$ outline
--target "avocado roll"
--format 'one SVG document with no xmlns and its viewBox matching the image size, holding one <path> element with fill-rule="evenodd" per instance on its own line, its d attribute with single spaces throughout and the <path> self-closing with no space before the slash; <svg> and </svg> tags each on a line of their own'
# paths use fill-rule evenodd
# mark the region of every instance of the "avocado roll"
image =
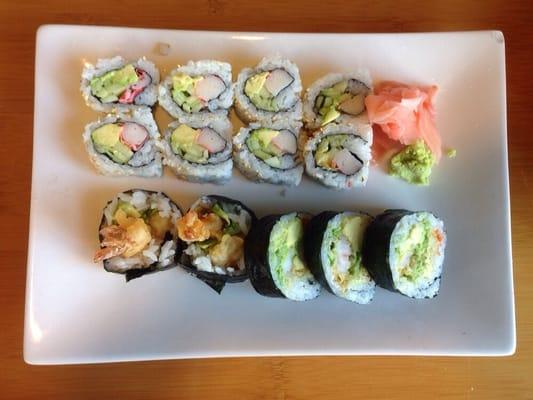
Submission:
<svg viewBox="0 0 533 400">
<path fill-rule="evenodd" d="M 245 123 L 258 122 L 265 124 L 276 122 L 300 121 L 302 117 L 302 105 L 300 97 L 302 86 L 298 68 L 292 61 L 279 57 L 263 58 L 255 68 L 245 68 L 239 73 L 235 87 L 235 109 L 240 119 Z"/>
<path fill-rule="evenodd" d="M 110 176 L 131 176 L 154 177 L 162 175 L 162 165 L 161 156 L 156 146 L 156 142 L 159 137 L 159 130 L 148 107 L 135 108 L 129 113 L 119 113 L 115 115 L 109 115 L 97 121 L 86 125 L 83 135 L 83 139 L 90 161 L 99 173 Z"/>
<path fill-rule="evenodd" d="M 157 100 L 157 88 L 160 78 L 159 71 L 152 62 L 143 57 L 135 61 L 128 62 L 119 56 L 108 59 L 99 59 L 95 65 L 86 63 L 82 73 L 80 90 L 88 106 L 97 111 L 109 113 L 110 112 L 130 110 L 139 106 L 153 106 Z"/>
<path fill-rule="evenodd" d="M 361 304 L 367 304 L 372 300 L 375 290 L 375 284 L 362 262 L 362 246 L 365 232 L 372 218 L 368 215 L 362 213 L 325 211 L 312 218 L 305 232 L 304 239 L 304 253 L 310 269 L 314 276 L 328 291 L 341 298 Z"/>
<path fill-rule="evenodd" d="M 233 139 L 233 152 L 236 165 L 243 175 L 254 181 L 292 186 L 296 186 L 300 183 L 303 172 L 303 164 L 298 149 L 298 140 L 301 124 L 291 126 L 283 123 L 266 124 L 252 123 L 247 127 L 243 127 Z"/>
<path fill-rule="evenodd" d="M 440 283 L 446 243 L 446 235 L 443 222 L 431 213 L 422 211 L 418 212 L 403 210 L 388 210 L 374 218 L 367 229 L 363 244 L 363 263 L 376 283 L 383 288 L 401 293 L 412 298 L 432 298 L 438 294 Z"/>
<path fill-rule="evenodd" d="M 365 111 L 365 99 L 372 89 L 372 81 L 368 71 L 363 70 L 351 73 L 331 73 L 317 80 L 308 88 L 304 97 L 304 121 L 308 129 L 314 130 L 331 122 L 340 123 L 349 123 L 355 121 L 360 121 L 368 123 Z"/>
<path fill-rule="evenodd" d="M 261 295 L 271 297 L 279 297 L 297 301 L 303 301 L 316 298 L 321 293 L 321 288 L 306 264 L 304 257 L 304 227 L 311 217 L 306 214 L 294 212 L 286 215 L 273 215 L 264 217 L 252 228 L 245 246 L 245 260 L 251 282 L 255 290 Z"/>
<path fill-rule="evenodd" d="M 177 230 L 179 239 L 185 242 L 186 246 L 180 259 L 181 266 L 214 289 L 220 293 L 226 283 L 239 282 L 248 279 L 244 259 L 244 246 L 249 232 L 256 220 L 255 214 L 241 202 L 221 196 L 210 195 L 202 197 L 195 202 L 184 216 L 177 221 Z"/>
<path fill-rule="evenodd" d="M 94 262 L 103 262 L 104 269 L 109 272 L 124 274 L 127 281 L 151 273 L 167 269 L 177 265 L 175 260 L 181 252 L 182 244 L 178 239 L 176 229 L 176 222 L 182 214 L 178 206 L 174 203 L 163 193 L 136 189 L 117 194 L 104 208 L 99 228 L 99 237 L 100 247 L 95 253 Z"/>
<path fill-rule="evenodd" d="M 362 124 L 334 124 L 328 124 L 317 131 L 307 141 L 304 146 L 304 157 L 306 173 L 311 177 L 328 187 L 339 189 L 347 189 L 358 186 L 364 186 L 368 178 L 369 168 L 371 157 L 372 129 L 370 125 Z"/>
<path fill-rule="evenodd" d="M 177 119 L 187 118 L 191 121 L 200 122 L 212 117 L 226 117 L 233 102 L 232 74 L 231 65 L 227 63 L 213 60 L 202 60 L 198 61 L 189 61 L 186 65 L 174 68 L 159 86 L 159 104 L 173 117 Z"/>
<path fill-rule="evenodd" d="M 211 182 L 221 184 L 231 180 L 233 162 L 231 156 L 231 150 L 232 126 L 230 120 L 224 117 L 210 119 L 206 122 L 193 121 L 189 122 L 174 121 L 168 127 L 163 138 L 159 143 L 163 156 L 163 164 L 168 165 L 180 179 L 196 182 Z"/>
</svg>

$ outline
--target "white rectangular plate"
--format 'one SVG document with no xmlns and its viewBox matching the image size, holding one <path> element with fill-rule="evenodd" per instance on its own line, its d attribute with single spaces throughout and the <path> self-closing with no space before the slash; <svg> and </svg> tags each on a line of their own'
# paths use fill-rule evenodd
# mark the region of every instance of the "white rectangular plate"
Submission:
<svg viewBox="0 0 533 400">
<path fill-rule="evenodd" d="M 36 364 L 79 363 L 205 357 L 283 355 L 510 355 L 516 347 L 511 253 L 507 156 L 504 42 L 501 32 L 406 34 L 308 34 L 204 32 L 73 26 L 45 26 L 37 31 L 33 167 L 27 282 L 24 352 L 25 361 Z M 375 80 L 386 79 L 440 86 L 437 102 L 437 123 L 445 145 L 457 149 L 456 159 L 444 158 L 435 170 L 431 186 L 415 188 L 373 167 L 367 187 L 345 192 L 332 191 L 304 178 L 300 187 L 283 190 L 275 186 L 248 182 L 235 170 L 232 182 L 224 186 L 184 183 L 167 171 L 161 179 L 109 178 L 98 175 L 90 165 L 80 137 L 85 124 L 99 117 L 85 105 L 79 91 L 79 78 L 84 62 L 119 54 L 131 59 L 144 55 L 156 62 L 164 77 L 172 67 L 192 59 L 212 58 L 231 62 L 235 77 L 240 69 L 277 52 L 297 62 L 305 87 L 324 73 L 367 67 Z M 164 191 L 185 210 L 199 195 L 217 193 L 240 199 L 259 215 L 296 210 L 316 212 L 326 209 L 364 210 L 375 214 L 388 207 L 433 211 L 446 222 L 448 246 L 440 294 L 436 299 L 416 301 L 378 288 L 373 303 L 360 307 L 326 293 L 306 304 L 259 296 L 247 282 L 227 286 L 220 296 L 203 283 L 176 268 L 126 283 L 121 275 L 107 273 L 91 259 L 97 245 L 97 229 L 103 205 L 118 192 L 132 187 Z M 160 108 L 155 112 L 161 130 L 171 120 Z M 165 56 L 158 54 L 158 43 L 169 43 L 171 52 Z"/>
</svg>

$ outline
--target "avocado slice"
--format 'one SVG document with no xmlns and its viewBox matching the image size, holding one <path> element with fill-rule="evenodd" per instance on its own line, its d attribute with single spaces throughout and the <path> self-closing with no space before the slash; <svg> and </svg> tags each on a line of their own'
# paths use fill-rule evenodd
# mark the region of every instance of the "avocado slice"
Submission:
<svg viewBox="0 0 533 400">
<path fill-rule="evenodd" d="M 363 237 L 364 232 L 368 223 L 368 218 L 359 215 L 353 216 L 346 217 L 344 222 L 342 232 L 344 236 L 348 239 L 353 249 L 356 250 L 361 248 Z"/>
<path fill-rule="evenodd" d="M 335 107 L 331 107 L 326 113 L 323 117 L 322 125 L 325 125 L 333 121 L 338 118 L 341 114 L 339 111 L 337 111 Z"/>
<path fill-rule="evenodd" d="M 172 98 L 183 110 L 190 113 L 194 113 L 199 111 L 202 109 L 203 105 L 200 99 L 193 94 L 196 83 L 202 79 L 202 77 L 195 77 L 185 74 L 180 73 L 172 76 Z"/>
<path fill-rule="evenodd" d="M 129 64 L 120 69 L 108 72 L 98 77 L 93 78 L 90 83 L 91 93 L 105 103 L 117 101 L 120 95 L 131 85 L 137 82 L 139 79 L 133 65 Z"/>
<path fill-rule="evenodd" d="M 281 162 L 278 157 L 280 155 L 280 151 L 274 146 L 271 143 L 274 138 L 279 135 L 279 131 L 266 128 L 259 128 L 251 132 L 250 135 L 246 141 L 248 148 L 253 152 L 255 156 L 266 162 L 270 166 L 278 168 L 281 166 Z"/>
<path fill-rule="evenodd" d="M 172 133 L 170 137 L 170 145 L 174 153 L 179 155 L 185 159 L 185 160 L 197 163 L 206 163 L 209 155 L 208 151 L 196 143 L 198 137 L 200 133 L 198 130 L 192 128 L 185 124 L 180 124 Z"/>
<path fill-rule="evenodd" d="M 275 168 L 280 168 L 281 166 L 281 161 L 279 158 L 275 157 L 271 157 L 264 160 L 267 164 Z"/>
<path fill-rule="evenodd" d="M 348 86 L 348 81 L 341 81 L 330 87 L 322 90 L 321 90 L 315 101 L 315 110 L 322 118 L 322 125 L 325 125 L 337 119 L 342 113 L 337 110 L 338 104 L 347 100 L 352 96 L 348 93 L 346 93 Z"/>
<path fill-rule="evenodd" d="M 258 108 L 266 111 L 275 112 L 279 111 L 279 108 L 275 101 L 275 97 L 266 89 L 265 84 L 267 78 L 269 74 L 269 70 L 252 76 L 245 82 L 244 92 L 253 104 Z"/>
<path fill-rule="evenodd" d="M 121 142 L 120 139 L 121 126 L 118 124 L 106 124 L 96 129 L 90 134 L 96 151 L 100 153 L 105 154 L 118 164 L 126 164 L 133 156 L 133 151 Z"/>
<path fill-rule="evenodd" d="M 110 148 L 119 142 L 120 134 L 121 130 L 121 126 L 117 124 L 106 124 L 101 126 L 94 130 L 91 134 L 91 138 L 95 145 L 104 148 Z"/>
</svg>

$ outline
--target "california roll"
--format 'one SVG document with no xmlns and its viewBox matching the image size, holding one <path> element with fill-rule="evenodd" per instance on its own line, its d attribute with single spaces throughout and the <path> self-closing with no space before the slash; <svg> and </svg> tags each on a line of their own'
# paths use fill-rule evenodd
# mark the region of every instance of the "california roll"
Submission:
<svg viewBox="0 0 533 400">
<path fill-rule="evenodd" d="M 86 63 L 82 73 L 80 90 L 88 106 L 97 111 L 104 112 L 125 111 L 141 106 L 151 107 L 157 102 L 157 88 L 160 78 L 159 71 L 152 62 L 143 57 L 135 61 L 127 61 L 119 56 L 108 59 L 99 59 L 95 65 Z"/>
<path fill-rule="evenodd" d="M 162 165 L 161 156 L 156 146 L 156 142 L 159 138 L 159 131 L 149 108 L 143 107 L 134 109 L 129 113 L 110 114 L 99 120 L 86 125 L 83 135 L 83 141 L 91 162 L 98 172 L 104 175 L 113 176 L 131 176 L 154 177 L 162 175 Z"/>
<path fill-rule="evenodd" d="M 302 117 L 302 105 L 300 97 L 302 86 L 298 67 L 290 60 L 277 56 L 272 58 L 264 57 L 255 68 L 245 68 L 239 73 L 235 87 L 235 109 L 239 118 L 246 123 L 255 122 L 265 123 L 299 121 Z"/>
</svg>

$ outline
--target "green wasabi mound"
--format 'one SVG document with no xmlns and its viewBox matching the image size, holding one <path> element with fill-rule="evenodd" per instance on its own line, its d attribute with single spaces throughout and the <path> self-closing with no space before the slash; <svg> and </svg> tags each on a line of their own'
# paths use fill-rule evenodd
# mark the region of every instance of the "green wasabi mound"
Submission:
<svg viewBox="0 0 533 400">
<path fill-rule="evenodd" d="M 412 184 L 421 185 L 429 185 L 432 168 L 435 163 L 435 157 L 427 146 L 422 140 L 419 140 L 413 144 L 408 146 L 392 157 L 389 166 L 389 174 L 400 178 Z"/>
</svg>

